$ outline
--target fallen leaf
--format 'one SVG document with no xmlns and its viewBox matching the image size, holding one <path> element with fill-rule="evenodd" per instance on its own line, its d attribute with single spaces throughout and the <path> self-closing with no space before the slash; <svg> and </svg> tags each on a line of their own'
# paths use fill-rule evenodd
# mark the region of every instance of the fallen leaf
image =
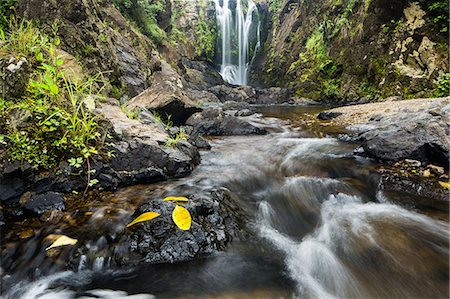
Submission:
<svg viewBox="0 0 450 299">
<path fill-rule="evenodd" d="M 188 210 L 185 208 L 181 206 L 177 205 L 174 209 L 172 214 L 172 218 L 174 222 L 180 229 L 185 230 L 189 230 L 191 226 L 192 221 L 191 216 Z"/>
<path fill-rule="evenodd" d="M 48 247 L 44 250 L 48 250 L 52 248 L 64 246 L 69 245 L 75 245 L 78 241 L 79 240 L 68 237 L 64 235 L 61 235 L 53 242 L 51 246 Z"/>
<path fill-rule="evenodd" d="M 165 198 L 164 197 L 164 201 L 169 201 L 184 202 L 188 202 L 188 198 L 184 197 L 178 197 L 170 196 Z"/>
<path fill-rule="evenodd" d="M 19 238 L 24 239 L 34 236 L 34 231 L 30 228 L 23 230 L 18 233 L 19 237 Z"/>
<path fill-rule="evenodd" d="M 139 216 L 127 225 L 127 227 L 129 227 L 135 224 L 142 222 L 151 220 L 161 215 L 155 212 L 147 212 L 145 213 L 144 213 Z"/>
<path fill-rule="evenodd" d="M 439 181 L 439 183 L 443 188 L 450 189 L 450 183 L 448 182 L 443 182 Z"/>
<path fill-rule="evenodd" d="M 425 169 L 427 170 L 423 171 L 423 176 L 427 178 L 431 176 L 431 173 L 429 169 Z"/>
</svg>

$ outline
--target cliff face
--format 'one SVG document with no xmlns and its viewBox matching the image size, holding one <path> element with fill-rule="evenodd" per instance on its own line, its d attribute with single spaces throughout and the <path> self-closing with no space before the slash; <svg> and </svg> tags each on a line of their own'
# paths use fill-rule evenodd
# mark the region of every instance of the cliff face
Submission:
<svg viewBox="0 0 450 299">
<path fill-rule="evenodd" d="M 434 94 L 437 82 L 448 70 L 448 47 L 446 17 L 448 10 L 448 1 L 426 1 L 416 2 L 405 0 L 388 1 L 384 0 L 327 0 L 319 1 L 297 0 L 268 0 L 272 19 L 268 37 L 263 51 L 253 67 L 252 78 L 254 84 L 272 85 L 293 88 L 297 95 L 323 100 L 346 101 L 364 98 L 373 100 L 379 97 L 398 96 L 405 98 L 430 96 Z"/>
</svg>

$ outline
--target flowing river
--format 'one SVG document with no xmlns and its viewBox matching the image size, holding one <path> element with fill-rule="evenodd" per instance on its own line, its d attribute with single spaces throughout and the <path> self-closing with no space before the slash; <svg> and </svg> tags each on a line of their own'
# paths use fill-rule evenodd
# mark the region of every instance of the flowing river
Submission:
<svg viewBox="0 0 450 299">
<path fill-rule="evenodd" d="M 105 230 L 110 233 L 124 228 L 136 206 L 150 197 L 160 196 L 169 190 L 173 193 L 183 195 L 207 193 L 213 189 L 226 188 L 249 213 L 248 226 L 255 240 L 233 242 L 226 251 L 218 255 L 183 263 L 145 265 L 124 271 L 108 268 L 107 257 L 100 256 L 92 262 L 77 264 L 78 271 L 63 271 L 64 263 L 51 263 L 45 258 L 44 247 L 41 243 L 43 236 L 61 228 L 48 226 L 31 238 L 3 245 L 2 250 L 3 298 L 159 298 L 449 298 L 449 232 L 448 217 L 445 212 L 429 210 L 414 210 L 398 203 L 408 202 L 409 195 L 379 191 L 375 162 L 354 155 L 355 144 L 338 139 L 341 128 L 322 126 L 313 121 L 317 108 L 273 107 L 260 107 L 258 111 L 267 117 L 254 120 L 267 128 L 271 133 L 265 136 L 219 137 L 210 140 L 213 149 L 202 153 L 202 162 L 189 177 L 151 185 L 125 188 L 87 204 L 93 212 L 80 221 L 79 229 L 84 231 L 85 239 L 92 241 L 91 252 L 99 252 L 103 243 L 101 236 Z M 82 214 L 88 209 L 79 202 L 72 215 Z"/>
</svg>

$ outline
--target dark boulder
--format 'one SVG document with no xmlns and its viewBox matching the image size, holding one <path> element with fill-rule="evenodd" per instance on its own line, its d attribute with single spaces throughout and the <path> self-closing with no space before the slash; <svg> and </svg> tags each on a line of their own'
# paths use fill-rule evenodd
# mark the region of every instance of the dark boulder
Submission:
<svg viewBox="0 0 450 299">
<path fill-rule="evenodd" d="M 209 195 L 189 197 L 189 201 L 184 207 L 191 213 L 192 223 L 190 230 L 184 231 L 178 228 L 172 220 L 172 214 L 175 204 L 171 202 L 166 202 L 159 199 L 152 200 L 142 206 L 134 213 L 133 218 L 143 213 L 151 211 L 161 214 L 161 216 L 134 226 L 128 231 L 131 252 L 137 254 L 138 258 L 135 262 L 159 263 L 166 262 L 170 263 L 191 260 L 197 257 L 216 253 L 225 249 L 232 240 L 240 237 L 244 231 L 242 211 L 225 190 L 214 191 Z"/>
<path fill-rule="evenodd" d="M 170 120 L 176 125 L 183 125 L 191 115 L 201 110 L 193 100 L 189 97 L 184 89 L 182 79 L 172 67 L 167 63 L 162 60 L 161 69 L 154 74 L 153 83 L 149 88 L 134 98 L 128 103 L 127 108 L 131 111 L 135 109 L 144 108 L 151 111 L 156 111 L 164 118 L 168 118 L 170 114 Z"/>
<path fill-rule="evenodd" d="M 66 209 L 64 198 L 59 193 L 53 192 L 45 192 L 47 193 L 38 194 L 26 193 L 21 197 L 20 201 L 23 208 L 27 211 L 37 215 L 41 215 L 47 211 L 54 210 L 58 210 L 62 211 Z"/>
<path fill-rule="evenodd" d="M 380 119 L 374 119 L 368 122 L 366 126 L 367 130 L 360 134 L 359 138 L 362 142 L 362 146 L 366 154 L 375 158 L 386 161 L 396 161 L 404 159 L 415 159 L 423 162 L 439 164 L 448 167 L 450 145 L 449 134 L 449 126 L 448 117 L 439 115 L 434 116 L 426 111 L 420 111 L 416 113 L 397 114 L 384 117 Z"/>
<path fill-rule="evenodd" d="M 248 135 L 255 134 L 262 135 L 268 133 L 265 129 L 257 127 L 244 120 L 225 113 L 220 108 L 208 108 L 200 113 L 196 113 L 188 119 L 187 124 L 193 126 L 193 134 L 218 136 L 227 135 Z"/>
<path fill-rule="evenodd" d="M 323 111 L 318 114 L 317 118 L 321 120 L 330 120 L 335 118 L 343 114 L 344 113 L 339 112 Z"/>
</svg>

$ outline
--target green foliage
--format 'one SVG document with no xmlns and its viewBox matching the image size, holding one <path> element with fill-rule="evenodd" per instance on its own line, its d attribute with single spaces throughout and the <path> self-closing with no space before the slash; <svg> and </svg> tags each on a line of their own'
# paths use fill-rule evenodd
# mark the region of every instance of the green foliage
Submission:
<svg viewBox="0 0 450 299">
<path fill-rule="evenodd" d="M 209 24 L 204 19 L 200 19 L 196 27 L 196 34 L 197 38 L 196 43 L 196 54 L 205 58 L 209 61 L 213 62 L 215 52 L 216 36 L 215 28 Z"/>
<path fill-rule="evenodd" d="M 161 116 L 161 114 L 157 111 L 152 111 L 152 114 L 155 119 L 156 123 L 163 125 L 166 130 L 167 130 L 174 125 L 171 119 L 172 115 L 170 114 L 165 113 L 165 117 Z"/>
<path fill-rule="evenodd" d="M 449 0 L 421 0 L 420 2 L 425 9 L 427 13 L 431 19 L 436 28 L 441 32 L 448 32 L 449 7 Z"/>
<path fill-rule="evenodd" d="M 340 81 L 337 79 L 332 79 L 324 81 L 323 86 L 322 94 L 328 99 L 336 99 L 339 94 L 340 88 Z"/>
<path fill-rule="evenodd" d="M 450 96 L 450 73 L 446 73 L 441 76 L 440 77 L 437 83 L 434 94 L 437 97 L 445 97 Z"/>
<path fill-rule="evenodd" d="M 8 146 L 8 155 L 15 160 L 26 161 L 38 169 L 49 169 L 57 165 L 64 157 L 68 158 L 79 157 L 86 159 L 97 152 L 99 134 L 95 118 L 87 108 L 95 89 L 97 78 L 92 77 L 79 82 L 70 82 L 64 74 L 64 62 L 58 55 L 58 48 L 60 41 L 56 36 L 50 37 L 42 33 L 33 23 L 12 19 L 9 26 L 9 31 L 0 39 L 1 52 L 14 53 L 19 56 L 26 57 L 32 68 L 29 81 L 23 98 L 7 101 L 0 99 L 0 112 L 3 121 L 1 125 L 5 133 Z M 21 116 L 21 126 L 17 125 L 17 115 Z M 52 30 L 56 33 L 58 27 L 54 26 Z"/>
<path fill-rule="evenodd" d="M 120 105 L 122 112 L 124 112 L 129 119 L 139 120 L 139 116 L 141 112 L 138 108 L 133 110 L 129 110 L 125 105 L 125 104 Z"/>
<path fill-rule="evenodd" d="M 17 0 L 2 0 L 0 3 L 0 30 L 2 30 L 7 27 L 8 23 L 9 23 L 8 19 L 9 15 L 13 13 L 14 4 L 15 5 Z"/>
<path fill-rule="evenodd" d="M 174 136 L 176 137 L 169 137 L 166 141 L 164 145 L 166 147 L 172 147 L 176 145 L 181 140 L 187 141 L 187 137 L 183 130 L 184 129 L 180 129 L 180 131 Z"/>
<path fill-rule="evenodd" d="M 208 18 L 207 12 L 208 2 L 203 0 L 198 2 L 199 9 L 198 14 L 198 19 L 197 24 L 195 28 L 195 33 L 196 39 L 195 41 L 196 55 L 207 60 L 212 62 L 214 58 L 217 35 L 216 23 L 212 20 Z"/>
<path fill-rule="evenodd" d="M 167 38 L 166 33 L 159 26 L 157 21 L 157 17 L 159 13 L 165 11 L 166 7 L 164 0 L 155 0 L 151 1 L 145 0 L 113 0 L 115 5 L 125 16 L 134 21 L 143 33 L 148 36 L 151 40 L 157 44 L 161 44 L 163 40 Z"/>
</svg>

